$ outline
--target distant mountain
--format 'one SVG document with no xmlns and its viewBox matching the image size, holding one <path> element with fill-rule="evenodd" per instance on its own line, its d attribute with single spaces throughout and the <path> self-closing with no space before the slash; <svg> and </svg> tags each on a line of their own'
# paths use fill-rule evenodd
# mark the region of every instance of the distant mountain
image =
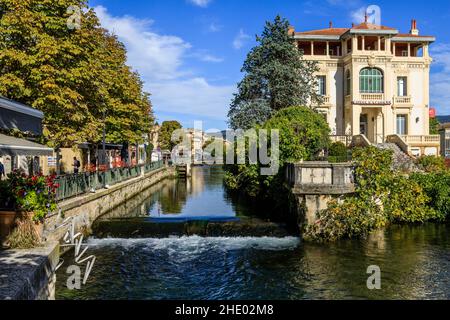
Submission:
<svg viewBox="0 0 450 320">
<path fill-rule="evenodd" d="M 437 120 L 441 123 L 449 123 L 450 121 L 450 115 L 444 115 L 442 116 L 436 116 Z"/>
</svg>

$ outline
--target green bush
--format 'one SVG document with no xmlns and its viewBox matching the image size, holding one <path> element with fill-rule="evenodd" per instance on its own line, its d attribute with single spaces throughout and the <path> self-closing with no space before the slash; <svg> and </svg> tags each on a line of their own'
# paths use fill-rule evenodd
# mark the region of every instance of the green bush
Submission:
<svg viewBox="0 0 450 320">
<path fill-rule="evenodd" d="M 355 165 L 355 194 L 346 198 L 340 203 L 336 201 L 330 203 L 328 208 L 318 213 L 319 219 L 315 225 L 306 227 L 304 233 L 304 239 L 321 242 L 326 241 L 332 241 L 345 237 L 361 236 L 390 223 L 419 223 L 431 220 L 438 220 L 443 219 L 450 206 L 449 194 L 450 190 L 449 181 L 444 179 L 439 183 L 430 175 L 415 175 L 407 177 L 391 170 L 392 156 L 392 150 L 383 150 L 373 147 L 355 149 L 352 154 Z"/>
<path fill-rule="evenodd" d="M 328 154 L 329 156 L 333 156 L 342 157 L 347 156 L 347 151 L 348 153 L 347 147 L 341 142 L 336 142 L 332 143 L 328 150 Z"/>
<path fill-rule="evenodd" d="M 428 201 L 428 205 L 448 218 L 450 215 L 450 172 L 446 170 L 445 172 L 424 174 L 420 173 L 415 173 L 411 175 L 411 179 L 420 185 L 425 192 L 429 198 Z"/>
<path fill-rule="evenodd" d="M 280 145 L 279 156 L 279 166 L 281 175 L 283 175 L 284 165 L 289 162 L 294 162 L 311 158 L 329 145 L 329 136 L 330 130 L 328 125 L 321 115 L 306 107 L 291 107 L 280 110 L 260 128 L 270 130 L 275 129 L 279 130 Z M 261 165 L 254 165 L 246 164 L 244 165 L 228 165 L 225 167 L 227 172 L 225 179 L 225 185 L 231 190 L 237 191 L 251 197 L 261 197 L 266 198 L 278 192 L 278 187 L 282 184 L 278 181 L 282 177 L 268 176 L 260 176 Z M 256 130 L 261 129 L 257 126 Z"/>
<path fill-rule="evenodd" d="M 416 164 L 417 164 L 419 168 L 427 172 L 441 172 L 447 170 L 445 162 L 445 160 L 443 157 L 435 156 L 421 156 L 416 160 Z"/>
</svg>

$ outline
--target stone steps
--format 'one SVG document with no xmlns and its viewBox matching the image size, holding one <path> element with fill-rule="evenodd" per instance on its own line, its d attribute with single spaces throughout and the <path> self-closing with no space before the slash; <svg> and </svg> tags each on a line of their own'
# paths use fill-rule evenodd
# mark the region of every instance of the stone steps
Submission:
<svg viewBox="0 0 450 320">
<path fill-rule="evenodd" d="M 393 160 L 392 167 L 394 170 L 403 171 L 414 172 L 419 170 L 415 163 L 414 162 L 413 158 L 402 151 L 396 144 L 392 143 L 381 143 L 376 145 L 378 148 L 388 150 L 392 150 L 393 152 Z"/>
</svg>

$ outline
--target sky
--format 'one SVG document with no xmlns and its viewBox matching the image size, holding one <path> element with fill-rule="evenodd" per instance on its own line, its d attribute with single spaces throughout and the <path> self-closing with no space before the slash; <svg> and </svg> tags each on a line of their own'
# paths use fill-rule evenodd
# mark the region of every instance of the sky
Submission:
<svg viewBox="0 0 450 320">
<path fill-rule="evenodd" d="M 430 48 L 434 61 L 431 71 L 431 106 L 436 108 L 439 115 L 450 114 L 450 4 L 449 0 L 423 1 L 414 0 L 402 1 L 383 0 L 370 2 L 359 0 L 316 0 L 312 1 L 290 0 L 89 0 L 90 7 L 94 7 L 103 26 L 116 34 L 128 49 L 128 64 L 140 74 L 145 84 L 145 90 L 150 93 L 155 115 L 159 123 L 166 120 L 179 120 L 184 127 L 194 127 L 194 121 L 203 121 L 203 130 L 227 129 L 227 112 L 238 82 L 242 79 L 241 67 L 250 49 L 256 45 L 255 36 L 261 33 L 267 20 L 273 20 L 277 13 L 288 19 L 297 31 L 327 28 L 331 20 L 334 27 L 348 27 L 363 20 L 365 8 L 374 4 L 381 8 L 381 24 L 395 28 L 404 34 L 409 32 L 412 19 L 416 19 L 421 35 L 433 35 L 438 39 Z"/>
</svg>

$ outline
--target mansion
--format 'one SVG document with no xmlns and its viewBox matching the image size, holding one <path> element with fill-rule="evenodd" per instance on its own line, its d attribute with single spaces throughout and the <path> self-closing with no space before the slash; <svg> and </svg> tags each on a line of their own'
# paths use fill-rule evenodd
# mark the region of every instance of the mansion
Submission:
<svg viewBox="0 0 450 320">
<path fill-rule="evenodd" d="M 317 61 L 320 69 L 317 74 L 319 95 L 323 98 L 317 107 L 318 111 L 324 114 L 331 128 L 335 141 L 347 142 L 357 135 L 369 144 L 376 144 L 388 142 L 397 144 L 402 150 L 412 155 L 432 154 L 436 156 L 439 152 L 439 136 L 429 135 L 429 115 L 430 111 L 429 90 L 430 67 L 432 60 L 429 54 L 429 47 L 436 39 L 432 36 L 420 35 L 417 26 L 417 22 L 413 19 L 410 32 L 404 34 L 393 28 L 369 23 L 366 15 L 365 22 L 348 28 L 335 28 L 331 25 L 326 29 L 298 32 L 291 26 L 289 32 L 295 39 L 297 47 L 303 54 L 305 60 Z"/>
</svg>

